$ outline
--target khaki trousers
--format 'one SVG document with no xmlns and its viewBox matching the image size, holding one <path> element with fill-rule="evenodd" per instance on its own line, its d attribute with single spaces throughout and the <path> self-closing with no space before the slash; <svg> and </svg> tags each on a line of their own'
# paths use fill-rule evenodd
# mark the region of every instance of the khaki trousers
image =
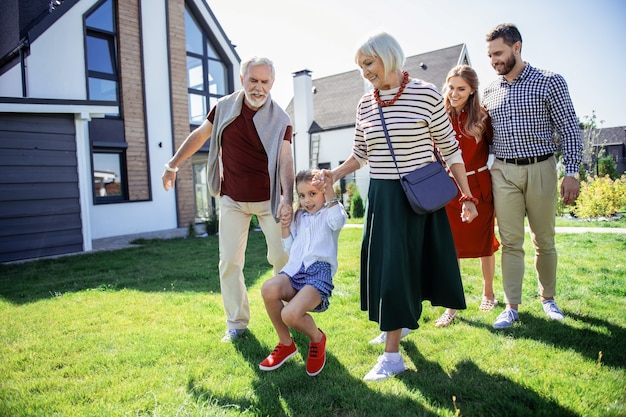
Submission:
<svg viewBox="0 0 626 417">
<path fill-rule="evenodd" d="M 274 275 L 277 275 L 287 262 L 288 256 L 282 247 L 280 223 L 276 223 L 272 214 L 269 201 L 261 202 L 237 202 L 226 196 L 221 196 L 219 212 L 219 247 L 220 259 L 219 263 L 220 285 L 227 322 L 228 329 L 242 329 L 247 327 L 250 319 L 250 310 L 243 270 L 248 237 L 249 227 L 252 215 L 256 215 L 266 240 L 267 246 L 267 260 L 274 268 Z"/>
<path fill-rule="evenodd" d="M 535 252 L 534 266 L 537 274 L 539 295 L 546 297 L 554 297 L 556 289 L 557 253 L 555 246 L 555 221 L 557 197 L 557 181 L 556 160 L 552 157 L 545 161 L 527 165 L 516 165 L 495 159 L 491 172 L 495 211 L 502 249 L 501 256 L 502 279 L 506 304 L 522 304 L 522 284 L 524 276 L 524 240 L 525 236 L 524 219 L 527 215 L 530 233 Z"/>
</svg>

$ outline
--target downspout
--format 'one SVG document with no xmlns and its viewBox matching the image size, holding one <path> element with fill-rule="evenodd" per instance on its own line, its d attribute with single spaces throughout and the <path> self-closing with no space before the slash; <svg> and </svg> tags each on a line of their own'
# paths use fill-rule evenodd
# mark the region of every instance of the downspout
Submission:
<svg viewBox="0 0 626 417">
<path fill-rule="evenodd" d="M 19 51 L 21 71 L 22 94 L 23 99 L 24 98 L 28 97 L 27 92 L 26 77 L 26 73 L 25 66 L 26 68 L 24 49 L 28 44 L 28 40 L 24 40 L 21 44 Z"/>
<path fill-rule="evenodd" d="M 0 58 L 0 67 L 7 63 L 17 55 L 19 55 L 20 59 L 21 72 L 22 92 L 23 98 L 27 97 L 26 79 L 25 64 L 25 57 L 24 50 L 29 47 L 29 42 L 27 38 L 23 38 L 15 48 L 4 56 Z"/>
</svg>

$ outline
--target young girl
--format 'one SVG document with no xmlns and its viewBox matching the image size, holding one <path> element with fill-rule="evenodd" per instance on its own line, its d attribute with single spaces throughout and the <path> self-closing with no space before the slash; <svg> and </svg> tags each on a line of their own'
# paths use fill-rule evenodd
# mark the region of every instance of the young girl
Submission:
<svg viewBox="0 0 626 417">
<path fill-rule="evenodd" d="M 327 310 L 333 287 L 332 279 L 337 269 L 338 236 L 347 219 L 345 210 L 335 197 L 331 178 L 324 178 L 319 170 L 307 170 L 298 173 L 295 179 L 299 205 L 292 222 L 288 215 L 281 217 L 283 244 L 286 252 L 290 255 L 288 262 L 280 273 L 264 283 L 261 290 L 266 309 L 279 338 L 279 342 L 270 355 L 259 364 L 260 370 L 269 371 L 279 368 L 283 363 L 298 351 L 290 333 L 290 328 L 294 328 L 308 336 L 310 340 L 306 369 L 307 375 L 314 376 L 320 373 L 325 364 L 326 356 L 325 352 L 326 336 L 316 325 L 309 311 L 320 312 Z"/>
</svg>

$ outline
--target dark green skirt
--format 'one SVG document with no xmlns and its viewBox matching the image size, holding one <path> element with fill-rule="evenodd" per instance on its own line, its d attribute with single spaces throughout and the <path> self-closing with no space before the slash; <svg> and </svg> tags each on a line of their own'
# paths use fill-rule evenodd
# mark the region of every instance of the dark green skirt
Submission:
<svg viewBox="0 0 626 417">
<path fill-rule="evenodd" d="M 399 181 L 370 179 L 368 202 L 361 253 L 361 310 L 368 311 L 369 319 L 378 323 L 382 331 L 396 330 L 404 327 L 416 330 L 422 311 L 422 302 L 428 299 L 432 305 L 465 310 L 466 304 L 454 243 L 445 208 L 431 214 L 417 215 L 410 208 Z"/>
</svg>

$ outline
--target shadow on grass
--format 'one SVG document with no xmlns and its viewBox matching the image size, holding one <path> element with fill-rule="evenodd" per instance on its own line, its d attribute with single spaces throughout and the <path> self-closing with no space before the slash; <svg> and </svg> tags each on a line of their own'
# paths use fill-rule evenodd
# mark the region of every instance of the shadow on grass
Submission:
<svg viewBox="0 0 626 417">
<path fill-rule="evenodd" d="M 416 416 L 437 416 L 409 398 L 377 393 L 366 383 L 356 378 L 327 349 L 327 360 L 324 370 L 314 378 L 306 374 L 304 363 L 291 359 L 275 371 L 267 372 L 259 370 L 258 363 L 271 351 L 272 347 L 262 345 L 251 332 L 246 337 L 235 342 L 236 349 L 255 371 L 256 375 L 252 380 L 251 395 L 238 397 L 222 394 L 222 390 L 206 386 L 194 378 L 188 382 L 188 391 L 200 402 L 212 401 L 224 409 L 233 408 L 242 412 L 246 411 L 253 415 L 278 417 L 295 416 L 301 417 L 316 416 L 361 416 L 365 417 Z M 305 363 L 308 350 L 308 337 L 294 332 L 294 339 L 299 349 L 298 354 Z M 323 389 L 317 388 L 324 385 Z"/>
<path fill-rule="evenodd" d="M 477 365 L 470 361 L 460 362 L 453 373 L 449 375 L 442 369 L 438 363 L 426 360 L 411 341 L 403 341 L 402 344 L 408 356 L 413 362 L 417 370 L 412 372 L 404 372 L 397 377 L 405 383 L 409 389 L 420 391 L 428 401 L 439 406 L 452 403 L 452 397 L 456 396 L 456 406 L 464 416 L 493 416 L 497 415 L 508 416 L 577 416 L 577 414 L 563 407 L 556 402 L 542 397 L 527 387 L 520 385 L 501 375 L 484 373 Z M 427 379 L 421 375 L 430 375 Z"/>
<path fill-rule="evenodd" d="M 258 370 L 258 363 L 272 348 L 262 345 L 250 332 L 246 338 L 235 342 L 235 348 L 256 372 L 248 395 L 234 396 L 222 392 L 233 390 L 210 387 L 196 379 L 189 379 L 187 389 L 198 402 L 211 402 L 217 406 L 226 409 L 230 408 L 255 415 L 270 416 L 368 416 L 436 416 L 435 412 L 413 399 L 389 394 L 382 394 L 373 389 L 371 384 L 393 383 L 389 381 L 366 383 L 355 377 L 327 350 L 327 364 L 321 374 L 313 378 L 306 375 L 303 363 L 290 360 L 276 371 L 266 372 Z M 395 377 L 412 392 L 417 391 L 427 404 L 448 410 L 452 414 L 459 408 L 461 415 L 552 416 L 577 416 L 574 412 L 501 375 L 485 373 L 471 361 L 461 362 L 450 376 L 435 362 L 427 361 L 412 341 L 403 341 L 402 345 L 417 370 L 409 370 Z M 295 334 L 294 338 L 304 363 L 307 354 L 308 340 L 305 336 Z M 315 388 L 321 385 L 326 388 L 320 390 Z M 456 396 L 456 405 L 452 400 Z"/>
<path fill-rule="evenodd" d="M 147 292 L 220 292 L 218 265 L 219 261 L 218 237 L 212 236 L 206 238 L 184 239 L 180 238 L 166 239 L 137 240 L 139 247 L 83 254 L 11 264 L 0 264 L 0 297 L 13 304 L 24 304 L 65 294 L 89 290 L 115 291 L 125 289 Z M 250 233 L 244 268 L 247 286 L 251 286 L 266 273 L 272 269 L 266 258 L 266 247 L 263 233 Z"/>
<path fill-rule="evenodd" d="M 618 368 L 626 369 L 626 329 L 599 318 L 572 313 L 565 311 L 566 318 L 562 321 L 556 321 L 523 312 L 519 314 L 520 320 L 511 328 L 504 330 L 497 330 L 483 322 L 461 319 L 473 326 L 484 328 L 495 334 L 509 336 L 515 338 L 527 338 L 558 347 L 565 350 L 572 349 L 591 360 L 598 360 L 600 351 L 602 354 L 602 364 Z M 567 324 L 572 320 L 582 322 L 589 327 L 581 329 Z"/>
</svg>

